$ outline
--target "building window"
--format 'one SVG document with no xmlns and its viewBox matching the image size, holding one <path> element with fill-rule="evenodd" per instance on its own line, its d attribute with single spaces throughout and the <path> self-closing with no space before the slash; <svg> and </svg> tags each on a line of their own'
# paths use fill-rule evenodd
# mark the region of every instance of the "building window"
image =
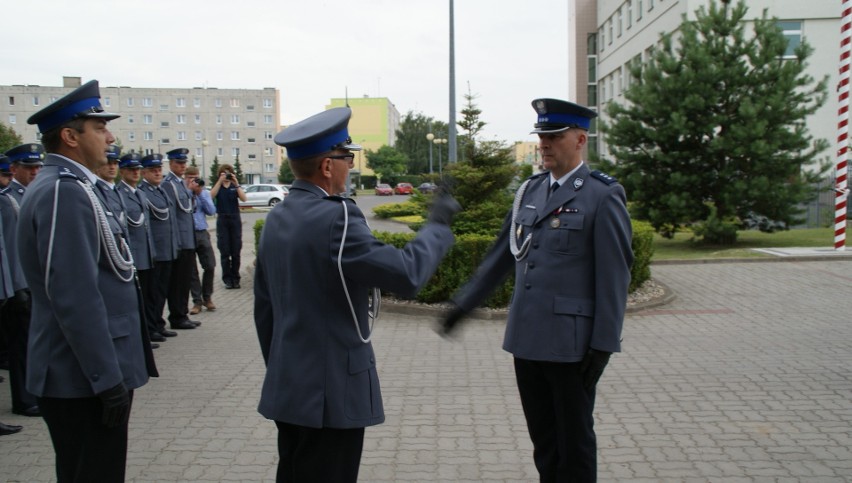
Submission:
<svg viewBox="0 0 852 483">
<path fill-rule="evenodd" d="M 40 105 L 40 101 L 38 96 L 33 96 L 32 101 L 33 102 L 33 106 L 38 106 Z"/>
<path fill-rule="evenodd" d="M 236 157 L 239 156 L 240 152 L 240 148 L 236 147 L 233 147 L 232 150 L 232 156 Z"/>
<path fill-rule="evenodd" d="M 268 172 L 274 172 L 275 170 L 275 165 L 272 163 L 266 163 L 264 164 L 265 168 L 265 171 Z"/>
<path fill-rule="evenodd" d="M 217 131 L 216 136 L 216 138 L 218 141 L 222 141 L 223 139 L 223 132 L 219 131 Z"/>
<path fill-rule="evenodd" d="M 265 131 L 264 134 L 264 138 L 267 140 L 272 140 L 273 138 L 273 133 L 269 131 Z"/>
<path fill-rule="evenodd" d="M 256 154 L 250 154 L 246 157 L 250 160 L 255 160 L 256 158 Z"/>
<path fill-rule="evenodd" d="M 588 64 L 588 80 L 590 83 L 597 80 L 596 71 L 596 63 L 595 61 L 596 57 L 590 57 Z"/>
<path fill-rule="evenodd" d="M 169 105 L 167 104 L 161 104 L 159 108 L 160 111 L 167 111 L 169 109 Z"/>
<path fill-rule="evenodd" d="M 16 114 L 10 114 L 9 117 L 9 124 L 16 124 Z"/>
<path fill-rule="evenodd" d="M 163 138 L 160 140 L 160 144 L 167 145 L 167 144 L 171 144 L 169 138 Z"/>
<path fill-rule="evenodd" d="M 195 114 L 195 124 L 201 124 L 202 119 L 200 114 Z"/>
<path fill-rule="evenodd" d="M 587 55 L 596 55 L 597 51 L 597 35 L 593 33 L 587 36 Z"/>
<path fill-rule="evenodd" d="M 232 130 L 230 139 L 233 140 L 240 140 L 240 136 L 239 131 L 233 131 Z"/>
<path fill-rule="evenodd" d="M 148 114 L 144 115 L 143 116 L 143 123 L 146 124 L 152 124 L 153 122 L 153 116 Z"/>
<path fill-rule="evenodd" d="M 9 96 L 8 100 L 8 104 L 11 106 L 14 106 L 15 104 L 15 97 L 13 96 Z"/>
<path fill-rule="evenodd" d="M 132 97 L 128 97 L 126 101 L 128 107 L 133 107 L 134 105 L 134 100 Z"/>
<path fill-rule="evenodd" d="M 176 107 L 186 107 L 186 102 L 185 98 L 177 98 L 176 101 Z"/>
<path fill-rule="evenodd" d="M 256 139 L 251 137 L 249 138 L 247 138 L 247 142 L 253 144 L 257 141 L 254 140 Z"/>
<path fill-rule="evenodd" d="M 222 124 L 222 115 L 218 114 L 215 116 L 215 120 L 216 124 Z"/>
<path fill-rule="evenodd" d="M 105 107 L 110 107 L 111 103 L 110 97 L 103 97 L 103 102 Z"/>
<path fill-rule="evenodd" d="M 130 124 L 134 123 L 134 118 L 132 114 L 127 116 L 127 122 Z"/>
<path fill-rule="evenodd" d="M 649 0 L 649 11 L 653 10 L 655 5 L 655 0 Z"/>
<path fill-rule="evenodd" d="M 200 141 L 203 140 L 203 133 L 200 131 L 195 131 L 195 140 L 196 140 Z"/>
<path fill-rule="evenodd" d="M 785 59 L 795 58 L 795 50 L 802 42 L 802 21 L 778 21 L 776 25 L 781 29 L 784 36 L 787 41 L 787 47 L 783 55 Z"/>
<path fill-rule="evenodd" d="M 167 121 L 161 121 L 160 127 L 162 128 L 166 128 L 170 127 L 170 123 Z"/>
<path fill-rule="evenodd" d="M 182 141 L 186 141 L 187 139 L 186 132 L 184 131 L 178 131 L 177 134 L 177 140 Z"/>
<path fill-rule="evenodd" d="M 266 108 L 271 108 L 273 107 L 273 103 L 272 99 L 265 98 L 264 100 L 263 98 L 263 107 Z"/>
<path fill-rule="evenodd" d="M 149 131 L 145 131 L 147 132 L 144 132 L 143 139 L 147 141 L 149 141 L 153 140 L 153 133 Z"/>
<path fill-rule="evenodd" d="M 240 116 L 237 114 L 233 114 L 231 117 L 231 121 L 230 119 L 231 124 L 239 124 L 240 122 Z"/>
<path fill-rule="evenodd" d="M 271 147 L 267 147 L 265 148 L 264 149 L 264 155 L 269 156 L 273 155 L 273 148 Z"/>
<path fill-rule="evenodd" d="M 178 114 L 180 115 L 177 115 L 177 123 L 180 124 L 186 124 L 186 115 L 182 114 Z"/>
<path fill-rule="evenodd" d="M 200 158 L 201 157 L 203 156 L 203 148 L 195 148 L 195 156 Z"/>
<path fill-rule="evenodd" d="M 143 107 L 151 107 L 153 106 L 153 102 L 152 98 L 143 98 L 143 99 L 142 103 Z"/>
<path fill-rule="evenodd" d="M 587 93 L 588 99 L 588 105 L 593 106 L 597 105 L 597 85 L 588 85 Z"/>
<path fill-rule="evenodd" d="M 623 9 L 619 8 L 617 12 L 617 33 L 618 37 L 621 37 L 623 32 Z"/>
<path fill-rule="evenodd" d="M 246 108 L 247 111 L 253 111 L 255 110 L 255 106 L 253 105 L 247 105 Z"/>
<path fill-rule="evenodd" d="M 255 127 L 255 122 L 253 121 L 247 121 L 247 127 Z"/>
<path fill-rule="evenodd" d="M 196 108 L 200 108 L 201 106 L 201 99 L 199 98 L 194 98 L 193 101 L 193 106 Z"/>
<path fill-rule="evenodd" d="M 223 156 L 224 154 L 224 149 L 222 147 L 218 147 L 220 148 L 217 148 L 217 155 L 219 156 Z"/>
<path fill-rule="evenodd" d="M 240 100 L 236 98 L 231 98 L 230 101 L 230 107 L 236 108 L 240 107 Z"/>
<path fill-rule="evenodd" d="M 626 8 L 627 10 L 627 27 L 629 30 L 632 26 L 633 20 L 633 0 L 628 0 Z"/>
<path fill-rule="evenodd" d="M 273 123 L 273 116 L 271 115 L 264 115 L 264 124 L 266 124 L 268 125 Z"/>
<path fill-rule="evenodd" d="M 610 17 L 607 22 L 607 29 L 608 31 L 607 36 L 608 44 L 611 45 L 613 40 L 614 35 L 613 34 L 613 19 Z"/>
<path fill-rule="evenodd" d="M 643 0 L 637 0 L 637 12 L 636 17 L 637 21 L 641 19 L 643 14 Z"/>
<path fill-rule="evenodd" d="M 214 103 L 215 107 L 220 108 L 222 107 L 222 101 L 220 98 L 216 98 L 214 101 Z"/>
<path fill-rule="evenodd" d="M 136 140 L 135 133 L 133 132 L 128 132 L 127 134 L 128 138 L 129 139 L 127 140 L 132 142 Z"/>
</svg>

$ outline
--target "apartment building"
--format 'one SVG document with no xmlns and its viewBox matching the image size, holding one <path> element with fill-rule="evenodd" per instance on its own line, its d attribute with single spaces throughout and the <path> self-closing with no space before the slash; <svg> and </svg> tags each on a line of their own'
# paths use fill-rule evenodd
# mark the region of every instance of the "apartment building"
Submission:
<svg viewBox="0 0 852 483">
<path fill-rule="evenodd" d="M 350 135 L 354 143 L 361 145 L 365 149 L 356 154 L 353 176 L 362 175 L 368 176 L 374 174 L 373 170 L 368 168 L 364 151 L 369 150 L 375 151 L 384 146 L 394 146 L 396 139 L 396 133 L 400 125 L 400 114 L 396 107 L 388 98 L 380 97 L 370 97 L 366 95 L 360 98 L 332 98 L 325 109 L 348 106 L 352 109 L 352 115 L 348 127 Z"/>
<path fill-rule="evenodd" d="M 709 0 L 597 0 L 597 31 L 588 33 L 586 65 L 589 104 L 596 106 L 602 120 L 606 120 L 604 105 L 611 102 L 625 103 L 624 92 L 630 85 L 629 65 L 634 62 L 647 62 L 651 52 L 659 43 L 660 35 L 678 30 L 684 16 L 690 20 L 695 20 L 695 11 L 710 4 Z M 787 55 L 792 58 L 794 48 L 804 39 L 815 49 L 809 60 L 808 75 L 817 80 L 829 76 L 829 98 L 825 105 L 806 121 L 811 136 L 834 141 L 837 125 L 837 97 L 832 88 L 839 82 L 840 30 L 841 5 L 835 1 L 802 2 L 797 0 L 747 0 L 748 19 L 759 18 L 765 9 L 770 17 L 775 17 L 789 42 Z M 595 135 L 590 150 L 606 156 L 608 152 L 605 140 Z"/>
<path fill-rule="evenodd" d="M 106 110 L 120 114 L 120 118 L 110 122 L 110 129 L 125 152 L 132 150 L 146 154 L 154 152 L 164 153 L 179 147 L 188 148 L 192 157 L 206 175 L 215 157 L 219 163 L 234 163 L 238 156 L 246 183 L 276 182 L 283 151 L 272 141 L 280 126 L 280 94 L 276 88 L 250 89 L 223 89 L 206 87 L 186 88 L 148 88 L 100 85 L 102 104 Z M 10 126 L 27 142 L 38 142 L 40 136 L 36 127 L 25 123 L 28 117 L 82 84 L 80 77 L 63 77 L 63 86 L 10 85 L 0 87 L 0 121 Z"/>
</svg>

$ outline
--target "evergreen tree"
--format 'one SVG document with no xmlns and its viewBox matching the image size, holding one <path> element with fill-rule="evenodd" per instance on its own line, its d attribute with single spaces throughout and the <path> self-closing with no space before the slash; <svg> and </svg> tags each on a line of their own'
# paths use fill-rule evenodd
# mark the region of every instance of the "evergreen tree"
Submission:
<svg viewBox="0 0 852 483">
<path fill-rule="evenodd" d="M 239 159 L 239 155 L 238 154 L 235 158 L 234 165 L 233 165 L 236 178 L 239 184 L 243 184 L 244 183 L 244 179 Z"/>
<path fill-rule="evenodd" d="M 21 136 L 11 127 L 0 122 L 0 154 L 10 149 L 23 143 Z"/>
<path fill-rule="evenodd" d="M 402 118 L 399 128 L 396 132 L 396 137 L 394 148 L 408 157 L 407 174 L 421 174 L 429 172 L 429 155 L 431 142 L 427 138 L 427 134 L 432 133 L 435 138 L 448 138 L 448 130 L 447 123 L 410 111 Z M 438 173 L 436 146 L 433 146 L 433 172 Z"/>
<path fill-rule="evenodd" d="M 211 188 L 218 180 L 218 172 L 220 165 L 219 166 L 218 156 L 214 156 L 213 164 L 210 167 L 210 176 L 209 180 Z"/>
<path fill-rule="evenodd" d="M 194 167 L 197 167 L 196 160 L 196 158 L 194 154 L 191 158 L 191 162 L 190 165 Z"/>
<path fill-rule="evenodd" d="M 626 188 L 635 217 L 648 220 L 662 235 L 671 237 L 678 227 L 705 220 L 701 233 L 706 241 L 734 242 L 736 225 L 750 218 L 765 217 L 786 227 L 798 221 L 799 205 L 813 196 L 812 186 L 826 166 L 823 162 L 816 173 L 806 169 L 828 145 L 825 140 L 814 140 L 806 131 L 805 119 L 825 103 L 827 78 L 817 83 L 804 72 L 812 49 L 804 40 L 795 50 L 795 58 L 783 59 L 788 43 L 774 20 L 765 13 L 753 23 L 753 33 L 746 33 L 746 5 L 741 1 L 735 6 L 713 2 L 697 11 L 694 22 L 684 18 L 679 31 L 664 36 L 646 65 L 634 65 L 631 71 L 633 82 L 624 94 L 629 104 L 610 103 L 606 109 L 612 124 L 603 126 L 617 175 Z M 761 227 L 770 231 L 777 223 Z"/>
<path fill-rule="evenodd" d="M 475 139 L 487 123 L 480 119 L 481 111 L 474 102 L 477 96 L 471 93 L 469 82 L 468 85 L 468 93 L 464 95 L 466 103 L 465 107 L 461 110 L 462 118 L 457 124 L 465 133 L 458 137 L 458 140 L 460 160 L 471 159 L 476 148 L 476 143 Z"/>
<path fill-rule="evenodd" d="M 281 163 L 279 171 L 277 178 L 279 183 L 284 184 L 292 184 L 295 178 L 289 163 L 289 159 L 285 158 Z"/>
</svg>

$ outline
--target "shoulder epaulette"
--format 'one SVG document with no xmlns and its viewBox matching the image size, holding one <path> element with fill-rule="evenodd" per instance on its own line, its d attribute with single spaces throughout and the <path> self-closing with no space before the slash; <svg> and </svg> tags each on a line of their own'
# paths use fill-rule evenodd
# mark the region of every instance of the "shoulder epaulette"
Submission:
<svg viewBox="0 0 852 483">
<path fill-rule="evenodd" d="M 64 167 L 59 169 L 58 174 L 61 180 L 79 180 L 80 178 L 70 170 Z"/>
<path fill-rule="evenodd" d="M 545 172 L 538 173 L 531 176 L 526 179 L 530 180 L 533 180 L 546 175 L 549 175 L 549 171 L 543 171 Z"/>
<path fill-rule="evenodd" d="M 592 177 L 608 185 L 616 183 L 617 179 L 609 175 L 598 170 L 595 170 L 590 173 Z"/>
<path fill-rule="evenodd" d="M 331 195 L 323 197 L 323 199 L 332 201 L 341 202 L 341 201 L 346 202 L 353 202 L 355 201 L 350 198 L 343 197 L 341 196 L 334 195 Z"/>
</svg>

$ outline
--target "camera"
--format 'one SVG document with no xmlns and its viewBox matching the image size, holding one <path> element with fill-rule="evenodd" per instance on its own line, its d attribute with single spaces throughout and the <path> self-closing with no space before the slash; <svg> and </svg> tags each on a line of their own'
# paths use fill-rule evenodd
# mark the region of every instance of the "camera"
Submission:
<svg viewBox="0 0 852 483">
<path fill-rule="evenodd" d="M 202 187 L 205 185 L 205 181 L 203 179 L 199 178 L 194 178 L 193 182 L 197 185 Z"/>
<path fill-rule="evenodd" d="M 231 180 L 233 179 L 233 175 L 230 173 L 226 173 L 226 176 L 225 176 L 227 180 Z"/>
</svg>

